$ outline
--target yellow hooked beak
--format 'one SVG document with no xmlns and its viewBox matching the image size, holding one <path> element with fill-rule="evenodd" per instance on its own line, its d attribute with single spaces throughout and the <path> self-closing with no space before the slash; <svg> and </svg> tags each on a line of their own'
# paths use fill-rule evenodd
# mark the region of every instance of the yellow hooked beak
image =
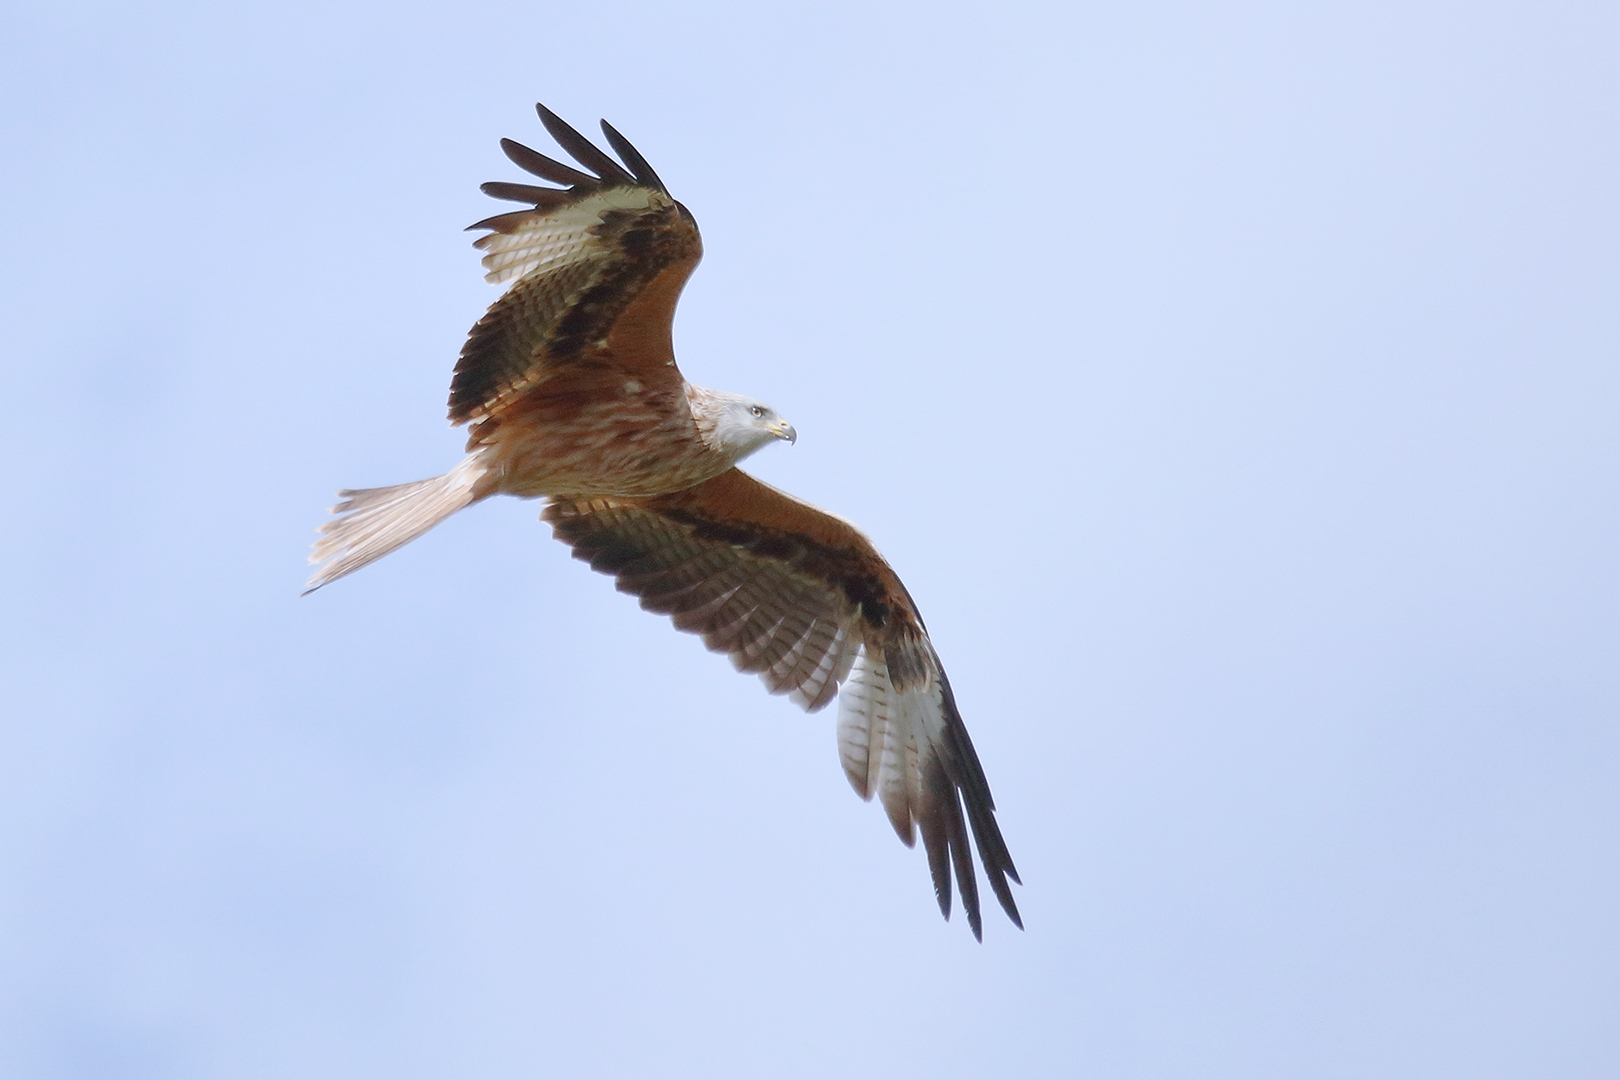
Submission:
<svg viewBox="0 0 1620 1080">
<path fill-rule="evenodd" d="M 767 428 L 778 438 L 785 440 L 792 444 L 796 443 L 796 432 L 793 426 L 784 420 L 779 419 Z"/>
</svg>

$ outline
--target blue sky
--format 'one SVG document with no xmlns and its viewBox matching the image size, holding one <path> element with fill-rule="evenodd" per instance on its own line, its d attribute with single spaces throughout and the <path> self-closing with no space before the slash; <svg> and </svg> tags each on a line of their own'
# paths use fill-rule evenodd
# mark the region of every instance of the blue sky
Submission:
<svg viewBox="0 0 1620 1080">
<path fill-rule="evenodd" d="M 0 1074 L 33 1078 L 649 1076 L 1611 1077 L 1620 1066 L 1618 512 L 1620 406 L 1617 14 L 1611 4 L 1281 4 L 724 6 L 11 5 L 0 11 L 0 358 L 11 393 L 0 605 Z M 900 571 L 927 618 L 998 799 L 1028 932 L 988 911 L 984 945 L 937 917 L 924 863 L 843 780 L 828 712 L 807 718 L 571 560 L 525 502 L 484 503 L 354 577 L 300 600 L 306 548 L 336 489 L 433 476 L 460 456 L 442 406 L 460 340 L 492 298 L 462 227 L 496 210 L 476 184 L 521 177 L 497 150 L 502 135 L 544 148 L 535 100 L 585 128 L 604 115 L 636 143 L 702 225 L 707 251 L 675 324 L 681 367 L 694 381 L 766 399 L 798 427 L 798 445 L 762 452 L 751 471 L 861 524 Z"/>
</svg>

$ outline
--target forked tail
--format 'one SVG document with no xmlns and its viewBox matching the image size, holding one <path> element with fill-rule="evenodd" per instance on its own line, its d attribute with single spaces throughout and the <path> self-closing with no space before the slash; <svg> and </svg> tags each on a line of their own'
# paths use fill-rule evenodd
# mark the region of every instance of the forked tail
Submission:
<svg viewBox="0 0 1620 1080">
<path fill-rule="evenodd" d="M 486 468 L 476 453 L 440 477 L 389 487 L 339 491 L 343 501 L 332 508 L 333 518 L 321 526 L 309 560 L 312 564 L 326 563 L 306 583 L 305 595 L 372 562 L 417 537 L 452 514 L 476 500 L 475 486 Z"/>
</svg>

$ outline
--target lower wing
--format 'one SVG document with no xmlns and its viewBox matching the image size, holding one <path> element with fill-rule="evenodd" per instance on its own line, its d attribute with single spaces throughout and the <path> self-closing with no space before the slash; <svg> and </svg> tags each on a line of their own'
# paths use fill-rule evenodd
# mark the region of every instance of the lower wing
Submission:
<svg viewBox="0 0 1620 1080">
<path fill-rule="evenodd" d="M 972 932 L 982 938 L 977 881 L 967 837 L 970 826 L 991 889 L 1014 924 L 1023 927 L 1008 882 L 1020 881 L 997 824 L 990 790 L 935 650 L 905 587 L 872 545 L 854 526 L 733 469 L 685 491 L 647 499 L 555 500 L 542 513 L 558 537 L 594 569 L 615 576 L 619 590 L 638 596 L 644 609 L 669 615 L 678 629 L 701 634 L 708 648 L 729 654 L 739 670 L 758 673 L 772 693 L 786 693 L 809 712 L 821 709 L 841 690 L 838 728 L 839 753 L 851 784 L 864 799 L 877 795 L 898 835 L 910 847 L 920 831 L 942 914 L 950 917 L 952 868 Z"/>
</svg>

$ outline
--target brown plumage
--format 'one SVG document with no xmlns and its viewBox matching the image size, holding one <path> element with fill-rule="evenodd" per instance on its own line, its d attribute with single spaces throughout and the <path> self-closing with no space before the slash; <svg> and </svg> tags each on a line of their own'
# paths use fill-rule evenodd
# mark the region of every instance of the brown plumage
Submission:
<svg viewBox="0 0 1620 1080">
<path fill-rule="evenodd" d="M 487 280 L 512 284 L 471 330 L 455 370 L 448 407 L 452 424 L 470 424 L 467 459 L 443 477 L 389 488 L 346 491 L 315 547 L 311 591 L 389 552 L 468 504 L 497 493 L 550 499 L 542 516 L 574 554 L 717 651 L 812 712 L 841 697 L 837 739 L 846 775 L 862 798 L 878 797 L 898 835 L 910 846 L 920 831 L 940 908 L 949 917 L 953 875 L 975 937 L 982 933 L 969 830 L 995 895 L 1014 924 L 1022 926 L 1008 883 L 1019 880 L 996 821 L 989 788 L 940 662 L 909 593 L 869 541 L 850 524 L 761 483 L 735 468 L 737 462 L 775 439 L 794 440 L 794 429 L 761 402 L 688 384 L 675 366 L 670 330 L 678 296 L 703 252 L 695 221 L 631 144 L 603 121 L 618 162 L 541 106 L 545 128 L 588 173 L 505 139 L 501 147 L 517 166 L 564 189 L 500 182 L 483 185 L 486 193 L 533 207 L 479 221 Z"/>
</svg>

